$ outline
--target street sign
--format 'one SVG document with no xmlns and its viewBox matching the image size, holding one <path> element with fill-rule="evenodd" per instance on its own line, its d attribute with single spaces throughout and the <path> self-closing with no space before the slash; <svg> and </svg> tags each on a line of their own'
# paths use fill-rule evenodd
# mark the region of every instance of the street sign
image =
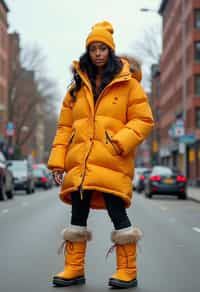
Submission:
<svg viewBox="0 0 200 292">
<path fill-rule="evenodd" d="M 179 138 L 179 142 L 182 143 L 188 144 L 192 144 L 196 142 L 196 136 L 194 135 L 184 135 L 180 137 Z"/>
<path fill-rule="evenodd" d="M 6 129 L 10 130 L 14 129 L 14 125 L 13 122 L 8 122 L 6 126 Z"/>
<path fill-rule="evenodd" d="M 185 134 L 185 130 L 184 123 L 183 119 L 178 119 L 174 122 L 176 123 L 173 123 L 169 129 L 168 133 L 171 138 L 178 138 L 184 135 Z"/>
<path fill-rule="evenodd" d="M 6 126 L 6 135 L 9 136 L 14 136 L 14 126 L 13 122 L 8 122 Z"/>
</svg>

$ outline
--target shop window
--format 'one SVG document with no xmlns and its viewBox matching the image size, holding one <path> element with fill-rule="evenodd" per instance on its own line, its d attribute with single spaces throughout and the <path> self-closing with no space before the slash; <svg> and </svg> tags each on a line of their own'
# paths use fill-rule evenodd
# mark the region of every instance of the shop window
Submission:
<svg viewBox="0 0 200 292">
<path fill-rule="evenodd" d="M 200 129 L 200 107 L 198 107 L 197 109 L 196 107 L 195 114 L 195 121 L 196 127 Z"/>
<path fill-rule="evenodd" d="M 195 51 L 194 49 L 195 53 L 195 59 L 196 61 L 200 61 L 200 41 L 196 41 L 194 44 L 195 46 Z"/>
<path fill-rule="evenodd" d="M 200 75 L 198 74 L 199 75 L 195 75 L 195 93 L 196 95 L 200 95 Z"/>
<path fill-rule="evenodd" d="M 196 28 L 200 29 L 200 9 L 195 9 L 194 15 L 195 13 L 194 18 L 195 23 L 194 24 L 195 28 Z"/>
</svg>

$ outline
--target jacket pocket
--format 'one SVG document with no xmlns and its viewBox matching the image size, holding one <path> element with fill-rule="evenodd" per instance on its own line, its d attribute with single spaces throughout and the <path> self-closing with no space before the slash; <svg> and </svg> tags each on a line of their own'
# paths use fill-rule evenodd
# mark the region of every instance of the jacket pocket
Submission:
<svg viewBox="0 0 200 292">
<path fill-rule="evenodd" d="M 107 130 L 105 130 L 106 144 L 106 145 L 110 145 L 112 147 L 107 147 L 109 151 L 109 153 L 110 151 L 112 155 L 120 155 L 120 152 L 116 145 L 112 142 L 112 139 L 110 135 Z"/>
<path fill-rule="evenodd" d="M 75 130 L 73 130 L 69 138 L 68 142 L 68 146 L 69 146 L 73 143 L 75 135 Z"/>
</svg>

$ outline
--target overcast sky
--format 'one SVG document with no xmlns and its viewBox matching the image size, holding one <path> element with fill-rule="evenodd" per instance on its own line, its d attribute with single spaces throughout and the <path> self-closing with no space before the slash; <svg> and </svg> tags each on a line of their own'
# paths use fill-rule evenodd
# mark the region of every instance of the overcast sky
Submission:
<svg viewBox="0 0 200 292">
<path fill-rule="evenodd" d="M 113 24 L 114 30 L 114 37 L 116 45 L 116 53 L 131 53 L 131 47 L 135 39 L 140 38 L 143 30 L 152 25 L 158 25 L 161 21 L 160 16 L 152 12 L 140 12 L 140 8 L 145 7 L 152 9 L 158 10 L 161 0 L 65 0 L 6 0 L 10 10 L 9 17 L 10 31 L 16 31 L 20 33 L 22 44 L 29 42 L 36 42 L 44 51 L 48 58 L 48 73 L 58 81 L 61 93 L 63 95 L 67 85 L 70 81 L 69 67 L 73 59 L 77 59 L 85 50 L 85 40 L 90 30 L 91 26 L 97 22 L 104 20 L 108 20 Z"/>
</svg>

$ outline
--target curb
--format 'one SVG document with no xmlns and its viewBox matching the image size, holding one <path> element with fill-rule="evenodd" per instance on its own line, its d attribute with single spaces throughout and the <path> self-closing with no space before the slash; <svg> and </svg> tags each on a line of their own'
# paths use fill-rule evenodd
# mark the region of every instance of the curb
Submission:
<svg viewBox="0 0 200 292">
<path fill-rule="evenodd" d="M 188 195 L 188 199 L 189 199 L 195 202 L 200 203 L 200 199 L 197 199 L 193 197 L 189 196 Z"/>
</svg>

